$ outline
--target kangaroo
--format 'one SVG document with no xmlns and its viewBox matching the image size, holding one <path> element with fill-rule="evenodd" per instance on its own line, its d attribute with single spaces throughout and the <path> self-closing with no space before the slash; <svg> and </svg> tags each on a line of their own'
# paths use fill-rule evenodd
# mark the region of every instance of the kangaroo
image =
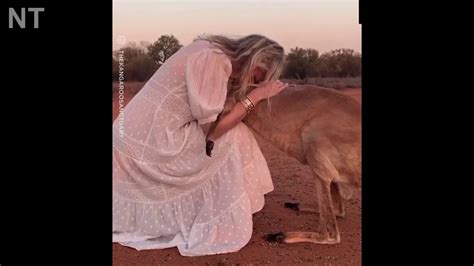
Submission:
<svg viewBox="0 0 474 266">
<path fill-rule="evenodd" d="M 345 213 L 343 199 L 350 199 L 354 190 L 361 188 L 361 106 L 358 101 L 335 90 L 312 85 L 296 85 L 285 89 L 278 94 L 270 98 L 271 104 L 270 109 L 267 100 L 261 101 L 255 106 L 255 110 L 246 116 L 242 121 L 264 139 L 270 142 L 277 148 L 311 168 L 316 182 L 315 195 L 319 209 L 317 210 L 309 205 L 287 202 L 284 206 L 298 211 L 319 212 L 319 229 L 314 232 L 297 231 L 281 232 L 267 235 L 266 240 L 284 243 L 311 242 L 321 244 L 335 244 L 340 242 L 340 235 L 337 224 L 336 217 L 344 217 Z M 226 102 L 226 106 L 220 116 L 224 113 L 229 111 L 230 102 Z"/>
</svg>

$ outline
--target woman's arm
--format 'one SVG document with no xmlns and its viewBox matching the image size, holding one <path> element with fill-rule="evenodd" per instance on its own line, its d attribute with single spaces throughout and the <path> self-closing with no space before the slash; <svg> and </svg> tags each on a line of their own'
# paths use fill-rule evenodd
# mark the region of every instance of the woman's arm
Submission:
<svg viewBox="0 0 474 266">
<path fill-rule="evenodd" d="M 245 117 L 247 113 L 245 108 L 241 102 L 237 102 L 232 108 L 230 112 L 219 120 L 212 134 L 210 134 L 208 139 L 213 140 L 217 139 L 223 135 L 229 130 L 235 126 Z M 264 99 L 261 94 L 261 91 L 257 90 L 252 90 L 248 95 L 248 96 L 255 106 L 262 100 Z M 201 125 L 204 131 L 206 136 L 211 124 L 211 123 L 207 124 Z"/>
<path fill-rule="evenodd" d="M 241 102 L 237 102 L 232 108 L 230 112 L 221 119 L 220 119 L 215 128 L 213 132 L 208 137 L 209 140 L 216 140 L 236 125 L 245 117 L 247 113 L 245 108 Z M 257 88 L 253 90 L 247 95 L 254 104 L 256 106 L 260 101 L 271 97 L 279 93 L 284 89 L 290 85 L 277 80 Z M 203 129 L 205 135 L 207 136 L 212 123 L 200 125 Z"/>
</svg>

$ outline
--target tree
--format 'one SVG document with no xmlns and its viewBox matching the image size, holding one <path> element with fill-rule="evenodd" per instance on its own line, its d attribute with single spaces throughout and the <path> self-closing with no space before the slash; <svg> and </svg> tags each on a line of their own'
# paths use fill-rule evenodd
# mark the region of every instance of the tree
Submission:
<svg viewBox="0 0 474 266">
<path fill-rule="evenodd" d="M 290 53 L 286 57 L 286 63 L 284 72 L 283 76 L 285 77 L 302 79 L 310 76 L 314 76 L 316 74 L 315 67 L 317 60 L 319 56 L 319 52 L 314 49 L 305 49 L 297 47 L 290 50 Z"/>
<path fill-rule="evenodd" d="M 147 52 L 147 47 L 149 44 L 145 42 L 140 42 L 139 46 L 135 42 L 131 42 L 121 49 L 113 52 L 113 80 L 117 81 L 119 77 L 119 63 L 123 63 L 124 77 L 126 81 L 145 81 L 157 70 L 158 66 L 154 62 Z"/>
<path fill-rule="evenodd" d="M 122 56 L 124 64 L 127 64 L 135 58 L 138 57 L 142 56 L 147 54 L 146 48 L 138 45 L 134 42 L 130 42 L 126 46 L 119 50 L 114 52 L 114 57 L 117 61 L 120 56 L 120 52 L 124 54 Z"/>
<path fill-rule="evenodd" d="M 325 77 L 331 76 L 332 77 L 355 77 L 361 75 L 361 55 L 353 50 L 351 49 L 336 49 L 323 54 L 319 59 L 317 64 L 317 68 L 319 72 L 320 76 Z"/>
<path fill-rule="evenodd" d="M 148 53 L 157 65 L 161 65 L 164 62 L 169 58 L 183 46 L 179 43 L 178 39 L 171 35 L 161 35 L 159 39 L 152 44 L 148 46 Z"/>
<path fill-rule="evenodd" d="M 156 71 L 157 67 L 153 60 L 147 55 L 141 55 L 134 58 L 125 65 L 125 79 L 131 81 L 131 80 L 138 81 L 145 81 L 149 79 L 153 74 Z"/>
<path fill-rule="evenodd" d="M 351 49 L 338 49 L 330 51 L 319 56 L 318 51 L 313 49 L 305 49 L 297 47 L 290 50 L 290 53 L 286 56 L 285 69 L 282 77 L 303 79 L 309 77 L 355 77 L 361 75 L 361 55 L 353 50 Z"/>
</svg>

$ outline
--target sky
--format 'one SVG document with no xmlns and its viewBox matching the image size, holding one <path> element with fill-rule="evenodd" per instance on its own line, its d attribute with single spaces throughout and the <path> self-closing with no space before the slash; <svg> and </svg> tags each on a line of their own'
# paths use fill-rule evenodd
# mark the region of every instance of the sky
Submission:
<svg viewBox="0 0 474 266">
<path fill-rule="evenodd" d="M 124 43 L 145 41 L 151 43 L 157 40 L 161 35 L 172 34 L 185 46 L 191 43 L 197 35 L 206 33 L 236 36 L 256 33 L 264 35 L 278 42 L 284 47 L 286 52 L 296 47 L 317 49 L 320 53 L 339 48 L 349 48 L 361 53 L 361 26 L 358 22 L 358 0 L 266 0 L 120 0 L 113 0 L 113 49 L 119 49 Z"/>
</svg>

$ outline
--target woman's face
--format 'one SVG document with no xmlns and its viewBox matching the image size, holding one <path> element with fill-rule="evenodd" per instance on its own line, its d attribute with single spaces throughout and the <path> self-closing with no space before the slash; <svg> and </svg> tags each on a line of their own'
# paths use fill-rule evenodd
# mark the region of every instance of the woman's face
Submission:
<svg viewBox="0 0 474 266">
<path fill-rule="evenodd" d="M 252 74 L 253 75 L 254 83 L 258 84 L 259 83 L 265 79 L 267 72 L 266 70 L 258 66 L 254 68 Z"/>
</svg>

